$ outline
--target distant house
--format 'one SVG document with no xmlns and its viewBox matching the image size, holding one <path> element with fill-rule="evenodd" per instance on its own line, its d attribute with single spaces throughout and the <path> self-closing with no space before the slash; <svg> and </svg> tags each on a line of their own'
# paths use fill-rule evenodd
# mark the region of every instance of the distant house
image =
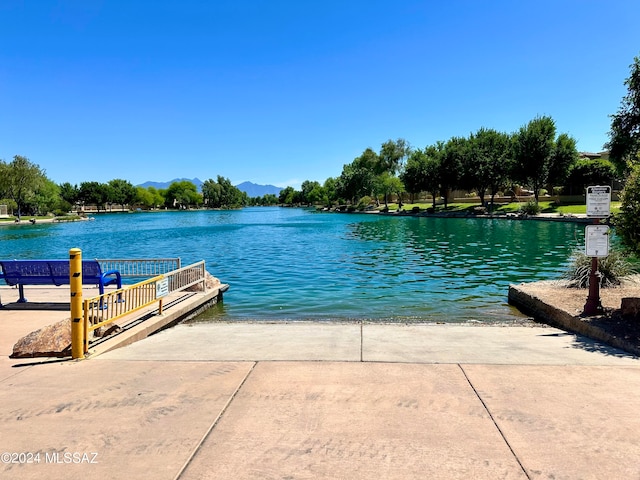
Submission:
<svg viewBox="0 0 640 480">
<path fill-rule="evenodd" d="M 609 151 L 605 150 L 597 153 L 589 152 L 579 152 L 579 157 L 582 159 L 596 160 L 597 159 L 609 160 Z"/>
</svg>

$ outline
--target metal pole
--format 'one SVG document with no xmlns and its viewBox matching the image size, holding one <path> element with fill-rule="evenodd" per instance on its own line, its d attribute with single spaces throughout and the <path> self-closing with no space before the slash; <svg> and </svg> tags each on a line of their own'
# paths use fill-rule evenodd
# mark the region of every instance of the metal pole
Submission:
<svg viewBox="0 0 640 480">
<path fill-rule="evenodd" d="M 585 315 L 596 315 L 603 312 L 600 297 L 600 288 L 598 274 L 598 257 L 592 257 L 590 274 L 589 279 L 589 291 L 587 300 L 584 306 L 583 313 Z M 599 224 L 599 218 L 594 219 L 594 224 Z"/>
<path fill-rule="evenodd" d="M 75 248 L 69 250 L 70 266 L 70 299 L 71 321 L 72 353 L 72 359 L 78 359 L 84 358 L 85 346 L 86 339 L 84 333 L 82 299 L 82 253 L 80 249 Z"/>
</svg>

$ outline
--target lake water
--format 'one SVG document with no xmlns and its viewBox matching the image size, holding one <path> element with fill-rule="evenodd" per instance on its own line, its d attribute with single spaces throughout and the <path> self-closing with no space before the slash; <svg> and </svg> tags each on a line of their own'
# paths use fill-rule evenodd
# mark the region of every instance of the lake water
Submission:
<svg viewBox="0 0 640 480">
<path fill-rule="evenodd" d="M 480 321 L 510 321 L 523 317 L 507 303 L 508 284 L 558 278 L 566 268 L 572 251 L 584 244 L 584 225 L 574 223 L 465 218 L 402 217 L 361 214 L 320 213 L 310 210 L 273 207 L 233 211 L 199 211 L 99 214 L 90 222 L 4 226 L 0 230 L 0 258 L 67 258 L 69 248 L 81 248 L 84 258 L 134 258 L 181 257 L 183 265 L 205 259 L 208 271 L 230 286 L 221 304 L 202 315 L 198 320 L 347 320 L 352 319 L 443 322 Z"/>
</svg>

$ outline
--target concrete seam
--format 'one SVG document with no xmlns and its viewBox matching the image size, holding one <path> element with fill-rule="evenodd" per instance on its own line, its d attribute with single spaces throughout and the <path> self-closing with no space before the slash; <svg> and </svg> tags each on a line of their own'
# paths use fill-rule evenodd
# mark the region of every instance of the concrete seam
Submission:
<svg viewBox="0 0 640 480">
<path fill-rule="evenodd" d="M 361 319 L 360 324 L 360 362 L 363 362 L 363 322 Z"/>
<path fill-rule="evenodd" d="M 510 444 L 505 435 L 497 423 L 488 406 L 482 398 L 468 376 L 462 365 L 458 363 L 458 367 L 459 367 L 468 383 L 488 414 L 492 422 L 515 459 L 520 467 L 522 471 L 527 479 L 531 480 L 531 478 L 517 455 Z"/>
<path fill-rule="evenodd" d="M 227 401 L 222 409 L 189 456 L 173 480 L 179 480 L 193 460 L 195 456 L 209 436 L 212 431 L 217 425 L 238 393 L 245 383 L 256 366 L 258 362 L 254 362 L 250 369 L 236 388 L 233 393 Z"/>
</svg>

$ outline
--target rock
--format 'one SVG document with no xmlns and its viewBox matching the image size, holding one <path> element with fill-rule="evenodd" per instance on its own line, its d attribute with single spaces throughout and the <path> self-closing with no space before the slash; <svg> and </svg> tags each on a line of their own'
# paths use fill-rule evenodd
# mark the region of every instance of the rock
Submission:
<svg viewBox="0 0 640 480">
<path fill-rule="evenodd" d="M 219 279 L 213 276 L 209 272 L 205 272 L 205 282 L 206 290 L 209 290 L 213 289 L 218 288 L 221 283 Z M 184 291 L 198 292 L 203 291 L 202 287 L 202 283 L 199 283 L 188 288 Z"/>
<path fill-rule="evenodd" d="M 640 320 L 640 298 L 634 297 L 626 297 L 621 299 L 621 313 L 624 317 L 633 318 Z"/>
<path fill-rule="evenodd" d="M 104 331 L 101 336 L 102 338 L 119 333 L 123 330 L 122 329 L 119 325 L 114 324 Z"/>
<path fill-rule="evenodd" d="M 62 357 L 71 356 L 71 319 L 66 319 L 52 325 L 46 326 L 29 334 L 18 341 L 14 346 L 10 358 L 56 357 Z"/>
</svg>

